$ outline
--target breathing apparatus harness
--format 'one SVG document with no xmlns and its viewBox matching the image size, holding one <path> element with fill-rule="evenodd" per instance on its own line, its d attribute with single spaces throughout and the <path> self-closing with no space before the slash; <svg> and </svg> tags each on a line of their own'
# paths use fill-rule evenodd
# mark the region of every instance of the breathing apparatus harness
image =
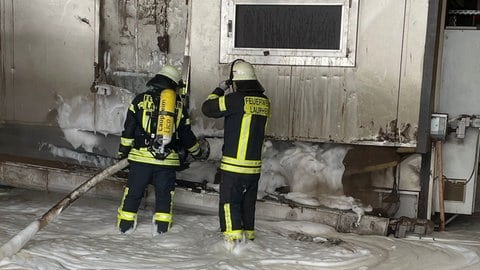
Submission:
<svg viewBox="0 0 480 270">
<path fill-rule="evenodd" d="M 157 118 L 157 124 L 155 132 L 145 132 L 146 136 L 145 143 L 149 152 L 157 159 L 164 160 L 172 151 L 172 147 L 166 147 L 170 142 L 171 144 L 176 128 L 177 115 L 176 92 L 172 89 L 167 89 L 161 90 L 158 106 L 158 111 L 152 113 L 152 118 Z M 180 106 L 179 110 L 181 110 Z"/>
</svg>

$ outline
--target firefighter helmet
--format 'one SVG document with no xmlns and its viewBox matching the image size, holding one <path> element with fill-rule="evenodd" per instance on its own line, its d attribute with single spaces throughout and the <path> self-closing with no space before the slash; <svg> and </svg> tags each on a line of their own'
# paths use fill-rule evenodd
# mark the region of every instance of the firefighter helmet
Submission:
<svg viewBox="0 0 480 270">
<path fill-rule="evenodd" d="M 177 69 L 174 67 L 170 65 L 166 65 L 156 74 L 162 75 L 172 80 L 178 85 L 180 81 L 181 77 L 181 76 Z"/>
<path fill-rule="evenodd" d="M 232 81 L 251 80 L 257 80 L 253 66 L 249 63 L 244 61 L 236 61 L 233 63 L 232 70 Z"/>
</svg>

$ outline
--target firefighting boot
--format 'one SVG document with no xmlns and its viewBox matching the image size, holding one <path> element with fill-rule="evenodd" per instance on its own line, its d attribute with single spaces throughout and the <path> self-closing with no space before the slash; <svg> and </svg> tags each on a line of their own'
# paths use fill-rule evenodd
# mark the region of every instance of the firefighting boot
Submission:
<svg viewBox="0 0 480 270">
<path fill-rule="evenodd" d="M 125 233 L 130 230 L 130 232 L 134 230 L 136 226 L 136 222 L 137 214 L 134 212 L 123 211 L 120 207 L 118 210 L 117 221 L 117 228 L 119 229 L 120 233 Z"/>
<path fill-rule="evenodd" d="M 242 241 L 243 238 L 244 240 L 244 237 L 241 230 L 236 230 L 232 231 L 224 232 L 224 243 L 225 247 L 229 252 L 233 252 L 236 247 L 239 246 Z"/>
<path fill-rule="evenodd" d="M 168 223 L 164 222 L 156 221 L 155 224 L 156 229 L 157 233 L 161 234 L 167 232 L 168 230 Z"/>
<path fill-rule="evenodd" d="M 119 228 L 120 233 L 125 233 L 130 230 L 134 228 L 134 223 L 133 221 L 121 220 L 120 220 L 118 228 Z"/>
<path fill-rule="evenodd" d="M 172 215 L 169 213 L 156 212 L 153 217 L 153 223 L 156 228 L 157 233 L 161 234 L 167 232 L 169 229 L 171 225 L 172 221 Z"/>
<path fill-rule="evenodd" d="M 253 230 L 244 230 L 244 238 L 247 240 L 253 241 L 255 238 L 255 231 Z"/>
</svg>

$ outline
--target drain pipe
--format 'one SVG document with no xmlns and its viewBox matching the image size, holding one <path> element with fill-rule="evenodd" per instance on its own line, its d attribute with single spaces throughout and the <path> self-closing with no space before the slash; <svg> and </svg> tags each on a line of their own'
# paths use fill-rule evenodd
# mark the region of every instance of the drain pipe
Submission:
<svg viewBox="0 0 480 270">
<path fill-rule="evenodd" d="M 443 142 L 441 141 L 443 140 L 438 140 L 435 147 L 436 153 L 437 166 L 438 188 L 440 218 L 439 231 L 444 231 L 445 229 L 445 217 L 444 196 L 444 190 L 443 169 L 442 147 Z"/>
</svg>

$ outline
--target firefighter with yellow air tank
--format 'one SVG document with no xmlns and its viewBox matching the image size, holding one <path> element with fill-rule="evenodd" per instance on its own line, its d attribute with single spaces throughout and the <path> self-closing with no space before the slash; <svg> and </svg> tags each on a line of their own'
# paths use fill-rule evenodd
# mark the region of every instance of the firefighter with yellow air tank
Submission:
<svg viewBox="0 0 480 270">
<path fill-rule="evenodd" d="M 252 64 L 239 59 L 231 63 L 230 78 L 222 83 L 207 97 L 202 106 L 202 111 L 207 117 L 218 118 L 224 118 L 224 142 L 220 170 L 220 184 L 219 217 L 220 226 L 227 244 L 234 243 L 244 238 L 252 241 L 255 237 L 254 225 L 255 217 L 255 207 L 262 162 L 262 151 L 267 121 L 270 116 L 270 101 L 264 94 L 264 89 L 257 79 Z M 228 88 L 233 89 L 232 93 L 224 94 Z"/>
<path fill-rule="evenodd" d="M 145 85 L 150 88 L 145 92 L 137 95 L 131 103 L 127 112 L 119 148 L 119 158 L 128 158 L 130 167 L 127 183 L 120 207 L 118 209 L 117 226 L 121 234 L 136 228 L 137 213 L 147 185 L 152 184 L 155 189 L 155 212 L 152 220 L 158 233 L 163 233 L 168 231 L 172 223 L 172 216 L 173 200 L 176 176 L 176 171 L 181 165 L 181 154 L 185 149 L 196 159 L 207 159 L 209 152 L 208 142 L 203 139 L 198 140 L 191 129 L 187 108 L 183 105 L 182 98 L 175 92 L 181 87 L 181 75 L 174 66 L 166 65 Z"/>
</svg>

